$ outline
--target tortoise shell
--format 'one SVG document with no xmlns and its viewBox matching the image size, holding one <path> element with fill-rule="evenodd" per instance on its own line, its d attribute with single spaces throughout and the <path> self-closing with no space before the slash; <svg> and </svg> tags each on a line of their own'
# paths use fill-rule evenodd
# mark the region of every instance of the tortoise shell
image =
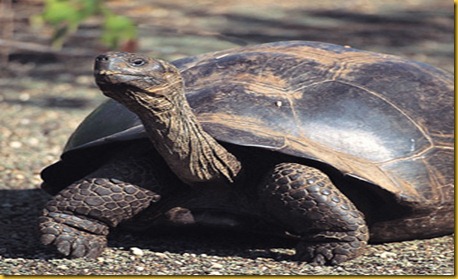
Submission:
<svg viewBox="0 0 458 279">
<path fill-rule="evenodd" d="M 399 203 L 407 204 L 416 210 L 449 207 L 453 205 L 454 177 L 454 142 L 453 75 L 426 64 L 410 61 L 396 56 L 374 53 L 326 43 L 299 41 L 272 43 L 217 52 L 181 59 L 173 62 L 180 70 L 185 82 L 187 99 L 205 130 L 220 141 L 238 145 L 261 148 L 322 162 L 336 168 L 345 175 L 353 177 L 395 194 Z M 123 143 L 147 137 L 138 117 L 110 99 L 88 116 L 69 139 L 60 163 L 50 167 L 43 172 L 45 182 L 60 172 L 65 175 L 76 159 L 96 157 L 103 158 L 94 150 L 110 149 L 110 143 Z"/>
</svg>

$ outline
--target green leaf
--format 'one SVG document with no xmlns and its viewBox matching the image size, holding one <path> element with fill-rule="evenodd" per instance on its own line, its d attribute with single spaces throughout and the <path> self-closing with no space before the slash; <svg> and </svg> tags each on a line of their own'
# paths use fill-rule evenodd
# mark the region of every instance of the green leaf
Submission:
<svg viewBox="0 0 458 279">
<path fill-rule="evenodd" d="M 64 23 L 73 23 L 78 22 L 80 17 L 77 9 L 76 11 L 69 1 L 47 0 L 45 3 L 44 11 L 42 15 L 44 20 L 54 26 L 62 25 L 60 24 Z"/>
<path fill-rule="evenodd" d="M 103 28 L 102 41 L 106 44 L 111 48 L 117 48 L 122 41 L 126 41 L 137 37 L 137 30 L 135 24 L 128 18 L 124 16 L 109 13 L 105 13 L 105 20 Z"/>
<path fill-rule="evenodd" d="M 50 24 L 53 28 L 53 46 L 57 48 L 61 47 L 70 34 L 74 33 L 82 22 L 89 17 L 96 15 L 100 15 L 104 17 L 104 21 L 101 41 L 112 48 L 116 48 L 123 42 L 136 38 L 136 27 L 130 19 L 124 16 L 114 14 L 106 8 L 103 0 L 45 0 L 44 10 L 40 16 L 42 21 Z M 38 18 L 31 18 L 38 22 Z"/>
</svg>

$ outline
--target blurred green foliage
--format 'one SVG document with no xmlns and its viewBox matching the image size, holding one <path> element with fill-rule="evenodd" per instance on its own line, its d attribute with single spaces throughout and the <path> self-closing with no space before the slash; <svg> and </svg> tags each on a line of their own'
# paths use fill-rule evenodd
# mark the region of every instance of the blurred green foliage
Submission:
<svg viewBox="0 0 458 279">
<path fill-rule="evenodd" d="M 53 29 L 52 45 L 56 48 L 61 48 L 69 35 L 75 32 L 83 21 L 93 16 L 101 16 L 103 20 L 101 40 L 109 49 L 118 49 L 122 43 L 136 39 L 137 35 L 137 29 L 133 22 L 125 16 L 116 14 L 108 9 L 103 0 L 45 0 L 44 8 L 42 13 L 32 18 L 35 23 L 45 23 L 51 25 Z"/>
</svg>

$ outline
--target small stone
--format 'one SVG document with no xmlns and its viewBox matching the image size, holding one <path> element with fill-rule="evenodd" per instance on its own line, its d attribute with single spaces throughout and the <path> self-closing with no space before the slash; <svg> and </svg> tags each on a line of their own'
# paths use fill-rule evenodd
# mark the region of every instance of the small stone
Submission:
<svg viewBox="0 0 458 279">
<path fill-rule="evenodd" d="M 212 271 L 208 274 L 211 275 L 223 275 L 219 272 L 217 271 Z"/>
<path fill-rule="evenodd" d="M 57 269 L 67 270 L 69 268 L 67 266 L 63 265 L 59 265 L 58 264 Z"/>
<path fill-rule="evenodd" d="M 137 266 L 136 269 L 138 271 L 142 271 L 146 269 L 142 266 Z"/>
<path fill-rule="evenodd" d="M 22 143 L 18 141 L 14 141 L 10 142 L 10 147 L 13 148 L 17 149 L 22 147 Z"/>
<path fill-rule="evenodd" d="M 31 120 L 27 118 L 24 118 L 20 120 L 20 124 L 23 125 L 27 125 L 31 123 Z"/>
<path fill-rule="evenodd" d="M 155 255 L 160 258 L 168 258 L 168 257 L 165 253 L 157 252 L 156 251 Z"/>
<path fill-rule="evenodd" d="M 24 102 L 30 100 L 30 95 L 26 93 L 21 93 L 19 96 L 19 100 Z"/>
<path fill-rule="evenodd" d="M 40 142 L 37 138 L 31 137 L 33 138 L 29 138 L 28 141 L 29 145 L 33 146 L 37 146 Z"/>
<path fill-rule="evenodd" d="M 213 263 L 211 266 L 211 268 L 220 269 L 222 269 L 224 266 L 221 264 L 217 263 Z"/>
<path fill-rule="evenodd" d="M 391 252 L 386 251 L 382 252 L 379 256 L 381 256 L 379 257 L 384 259 L 389 258 L 394 258 L 398 255 L 396 254 Z"/>
<path fill-rule="evenodd" d="M 130 251 L 133 255 L 138 256 L 140 257 L 144 255 L 144 252 L 140 249 L 136 247 L 132 247 L 131 246 Z"/>
</svg>

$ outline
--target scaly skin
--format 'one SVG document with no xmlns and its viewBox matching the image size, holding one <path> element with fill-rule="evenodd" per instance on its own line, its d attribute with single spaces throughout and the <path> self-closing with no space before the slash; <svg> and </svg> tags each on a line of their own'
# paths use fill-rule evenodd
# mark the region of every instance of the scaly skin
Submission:
<svg viewBox="0 0 458 279">
<path fill-rule="evenodd" d="M 301 240 L 296 249 L 296 258 L 320 265 L 327 264 L 335 265 L 359 256 L 363 251 L 369 238 L 368 230 L 362 213 L 356 209 L 352 202 L 337 189 L 326 175 L 317 169 L 296 163 L 281 163 L 276 166 L 273 171 L 260 186 L 261 199 L 268 214 L 274 218 L 292 232 L 301 236 Z"/>
<path fill-rule="evenodd" d="M 115 179 L 97 178 L 86 178 L 75 183 L 60 192 L 50 201 L 46 205 L 42 215 L 39 219 L 40 227 L 42 234 L 41 240 L 44 245 L 54 244 L 61 253 L 67 256 L 96 258 L 106 246 L 106 237 L 109 231 L 109 227 L 116 227 L 121 221 L 129 219 L 150 205 L 150 203 L 158 200 L 159 196 L 148 190 Z"/>
<path fill-rule="evenodd" d="M 41 239 L 42 244 L 56 246 L 58 251 L 67 256 L 95 258 L 101 254 L 106 245 L 109 229 L 116 226 L 121 222 L 130 219 L 140 212 L 159 200 L 160 196 L 150 189 L 161 191 L 153 172 L 155 163 L 151 154 L 140 148 L 144 155 L 142 156 L 133 150 L 122 151 L 118 156 L 95 172 L 63 189 L 47 203 L 39 220 L 39 227 L 42 234 Z"/>
</svg>

